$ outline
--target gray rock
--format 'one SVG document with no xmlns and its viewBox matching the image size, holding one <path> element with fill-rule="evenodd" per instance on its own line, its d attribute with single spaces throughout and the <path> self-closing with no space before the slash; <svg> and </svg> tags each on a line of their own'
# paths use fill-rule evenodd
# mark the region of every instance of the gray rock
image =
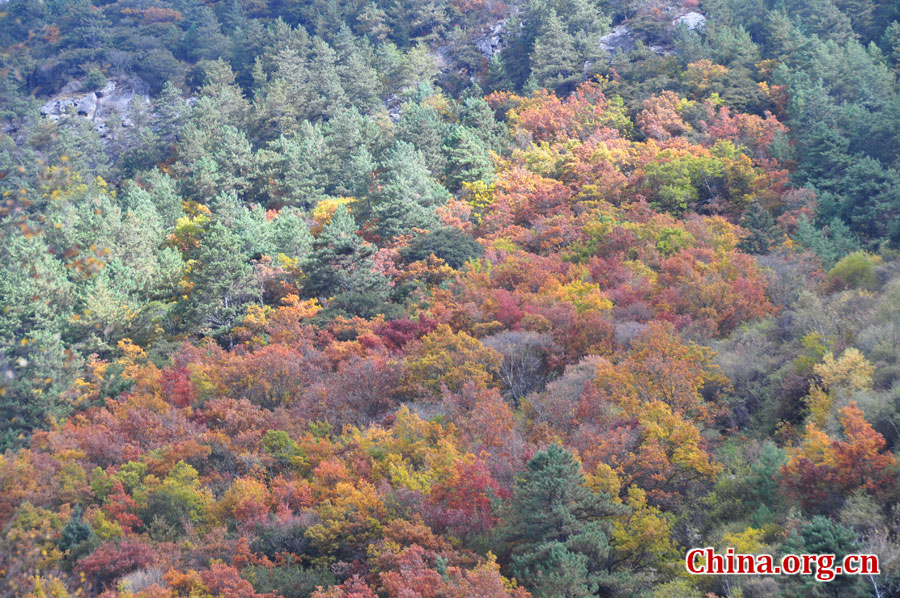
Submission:
<svg viewBox="0 0 900 598">
<path fill-rule="evenodd" d="M 503 36 L 506 20 L 499 21 L 492 26 L 488 28 L 485 34 L 475 40 L 474 44 L 486 59 L 491 59 L 497 53 L 502 50 L 503 40 Z"/>
<path fill-rule="evenodd" d="M 610 33 L 600 38 L 599 43 L 600 48 L 607 52 L 611 57 L 618 53 L 627 53 L 632 51 L 636 48 L 635 39 L 626 25 L 620 25 L 612 29 Z"/>
<path fill-rule="evenodd" d="M 707 18 L 702 14 L 698 12 L 689 12 L 673 20 L 672 25 L 676 27 L 682 25 L 686 26 L 690 30 L 696 30 L 703 31 Z"/>
<path fill-rule="evenodd" d="M 450 50 L 448 46 L 439 46 L 432 54 L 436 65 L 442 72 L 447 70 L 451 64 Z"/>
<path fill-rule="evenodd" d="M 116 89 L 116 82 L 113 80 L 108 80 L 105 85 L 102 89 L 95 92 L 97 96 L 101 98 L 112 95 Z"/>
<path fill-rule="evenodd" d="M 63 86 L 58 93 L 58 95 L 68 95 L 75 94 L 81 91 L 83 87 L 83 83 L 79 80 L 75 79 L 72 79 Z"/>
<path fill-rule="evenodd" d="M 57 98 L 49 101 L 42 106 L 40 110 L 41 114 L 51 120 L 56 120 L 65 115 L 71 110 L 74 111 L 76 102 L 73 98 Z"/>
<path fill-rule="evenodd" d="M 141 79 L 117 80 L 110 79 L 102 89 L 96 92 L 78 93 L 71 90 L 80 88 L 80 83 L 74 81 L 64 87 L 62 91 L 43 105 L 39 111 L 46 118 L 53 120 L 72 115 L 90 120 L 101 133 L 106 130 L 106 122 L 114 112 L 118 114 L 124 127 L 134 126 L 131 116 L 132 102 L 136 100 L 147 107 L 150 106 L 146 85 Z"/>
<path fill-rule="evenodd" d="M 665 45 L 651 45 L 648 49 L 655 54 L 662 56 L 669 56 L 676 55 L 677 53 L 674 47 Z"/>
<path fill-rule="evenodd" d="M 97 96 L 92 92 L 85 95 L 75 102 L 76 111 L 79 116 L 83 116 L 93 121 L 96 112 L 98 103 Z"/>
<path fill-rule="evenodd" d="M 385 106 L 388 112 L 389 117 L 392 122 L 396 122 L 400 119 L 402 111 L 402 103 L 399 96 L 397 94 L 393 94 L 385 99 Z"/>
</svg>

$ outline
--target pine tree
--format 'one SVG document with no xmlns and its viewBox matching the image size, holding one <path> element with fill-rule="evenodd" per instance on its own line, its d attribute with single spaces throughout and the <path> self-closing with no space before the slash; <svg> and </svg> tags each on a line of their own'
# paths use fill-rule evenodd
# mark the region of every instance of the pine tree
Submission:
<svg viewBox="0 0 900 598">
<path fill-rule="evenodd" d="M 247 257 L 240 249 L 240 240 L 220 222 L 214 222 L 203 235 L 200 246 L 192 255 L 192 260 L 188 262 L 190 290 L 187 299 L 183 300 L 177 310 L 186 323 L 208 327 L 213 334 L 220 334 L 226 331 L 249 303 L 260 300 L 260 291 Z"/>
<path fill-rule="evenodd" d="M 191 21 L 193 23 L 184 36 L 181 49 L 180 55 L 195 61 L 206 59 L 215 60 L 228 54 L 228 39 L 222 34 L 219 23 L 213 10 L 207 6 L 202 6 Z"/>
<path fill-rule="evenodd" d="M 111 41 L 113 30 L 105 12 L 95 9 L 91 2 L 84 0 L 76 0 L 65 5 L 65 12 L 60 18 L 61 30 L 65 32 L 59 44 L 60 49 L 56 55 L 57 60 L 67 65 L 68 73 L 83 65 L 101 63 Z"/>
<path fill-rule="evenodd" d="M 506 61 L 503 57 L 503 53 L 497 53 L 492 56 L 488 67 L 488 71 L 483 82 L 484 87 L 489 91 L 510 91 L 514 89 L 513 83 L 506 66 Z"/>
<path fill-rule="evenodd" d="M 627 508 L 611 502 L 608 496 L 592 493 L 585 485 L 583 472 L 571 453 L 558 445 L 552 445 L 533 457 L 516 483 L 514 496 L 506 507 L 501 534 L 511 548 L 510 571 L 538 598 L 570 598 L 596 596 L 601 586 L 608 582 L 605 564 L 609 551 L 607 519 L 613 516 L 626 513 Z"/>
<path fill-rule="evenodd" d="M 362 113 L 369 113 L 378 109 L 381 105 L 381 82 L 376 71 L 372 65 L 374 55 L 370 47 L 364 45 L 355 39 L 350 29 L 344 24 L 339 31 L 334 42 L 338 57 L 338 69 L 343 87 L 347 94 L 350 105 L 357 107 Z"/>
<path fill-rule="evenodd" d="M 783 238 L 783 233 L 769 212 L 757 202 L 753 202 L 746 210 L 739 224 L 749 233 L 742 240 L 739 246 L 742 251 L 753 254 L 767 254 L 772 246 L 780 243 Z"/>
<path fill-rule="evenodd" d="M 766 43 L 767 54 L 781 61 L 791 56 L 806 44 L 807 40 L 790 19 L 783 11 L 768 11 L 764 26 L 763 26 Z"/>
<path fill-rule="evenodd" d="M 844 45 L 856 38 L 848 15 L 840 11 L 833 0 L 791 0 L 784 3 L 789 14 L 795 22 L 802 23 L 804 30 L 810 34 L 815 34 L 823 40 L 829 40 Z"/>
<path fill-rule="evenodd" d="M 558 88 L 577 81 L 581 75 L 581 69 L 578 63 L 578 55 L 575 50 L 573 38 L 566 30 L 556 13 L 551 11 L 534 43 L 534 50 L 532 56 L 532 73 L 540 86 L 548 88 Z"/>
<path fill-rule="evenodd" d="M 897 229 L 897 220 L 900 215 L 900 171 L 890 168 L 886 168 L 877 160 L 867 155 L 856 159 L 847 167 L 843 176 L 833 182 L 834 193 L 840 197 L 838 204 L 840 217 L 860 239 L 874 247 L 882 240 L 892 237 Z M 895 244 L 900 238 L 891 238 Z"/>
<path fill-rule="evenodd" d="M 790 108 L 792 124 L 795 131 L 796 153 L 799 163 L 797 175 L 798 180 L 812 183 L 816 185 L 840 175 L 849 166 L 850 160 L 848 153 L 849 141 L 839 125 L 840 116 L 838 108 L 823 85 L 819 84 L 798 89 L 793 97 Z"/>
<path fill-rule="evenodd" d="M 857 536 L 852 530 L 841 525 L 824 516 L 817 516 L 797 530 L 793 531 L 781 547 L 784 554 L 830 554 L 835 556 L 835 563 L 839 565 L 844 556 L 858 551 Z M 826 584 L 816 580 L 813 575 L 782 576 L 779 581 L 791 595 L 800 595 L 812 598 L 836 596 L 847 598 L 871 596 L 871 588 L 861 576 L 837 576 Z"/>
<path fill-rule="evenodd" d="M 833 218 L 829 224 L 827 232 L 835 251 L 835 255 L 838 259 L 861 249 L 861 245 L 858 238 L 848 226 L 838 218 Z"/>
<path fill-rule="evenodd" d="M 76 368 L 82 363 L 75 351 L 67 358 L 61 336 L 69 319 L 76 311 L 77 290 L 75 283 L 68 278 L 66 269 L 50 252 L 43 235 L 28 236 L 11 231 L 0 248 L 0 357 L 0 365 L 10 364 L 9 369 L 3 368 L 3 379 L 0 383 L 0 417 L 6 423 L 0 435 L 0 451 L 19 442 L 18 435 L 43 426 L 47 415 L 65 416 L 63 394 L 75 377 L 69 377 L 67 370 Z M 52 386 L 45 384 L 50 379 Z"/>
<path fill-rule="evenodd" d="M 876 23 L 875 18 L 876 8 L 874 0 L 836 0 L 835 4 L 850 20 L 852 25 L 853 31 L 860 36 L 860 40 L 864 45 L 876 39 Z"/>
<path fill-rule="evenodd" d="M 185 124 L 190 108 L 180 89 L 169 80 L 164 86 L 157 100 L 154 102 L 157 118 L 155 123 L 163 140 L 168 143 L 172 143 L 183 125 Z"/>
<path fill-rule="evenodd" d="M 241 0 L 232 0 L 228 4 L 228 6 L 224 13 L 222 20 L 225 29 L 230 33 L 241 32 L 247 28 L 249 20 Z"/>
<path fill-rule="evenodd" d="M 531 71 L 531 63 L 530 59 L 534 40 L 528 33 L 520 20 L 513 14 L 505 24 L 505 46 L 502 53 L 501 64 L 494 68 L 502 68 L 502 70 L 495 73 L 499 83 L 503 84 L 507 78 L 515 89 L 519 89 L 523 86 Z"/>
<path fill-rule="evenodd" d="M 308 67 L 309 75 L 308 86 L 300 90 L 300 102 L 304 108 L 303 115 L 306 119 L 315 120 L 330 117 L 339 110 L 348 106 L 348 99 L 341 82 L 337 61 L 337 54 L 322 38 L 314 38 L 312 45 L 312 55 Z"/>
<path fill-rule="evenodd" d="M 250 104 L 244 96 L 243 91 L 236 83 L 235 76 L 229 64 L 221 59 L 211 61 L 205 61 L 199 64 L 202 74 L 202 84 L 199 90 L 200 99 L 193 105 L 191 112 L 191 121 L 200 126 L 210 128 L 214 130 L 224 125 L 230 125 L 236 128 L 241 128 L 245 125 L 250 108 Z"/>
<path fill-rule="evenodd" d="M 58 542 L 60 549 L 64 551 L 72 549 L 84 542 L 93 539 L 95 535 L 90 525 L 83 521 L 83 511 L 81 505 L 76 505 L 73 509 L 70 518 L 65 527 L 61 530 Z"/>
<path fill-rule="evenodd" d="M 309 210 L 325 197 L 325 188 L 329 181 L 325 170 L 328 149 L 319 126 L 304 121 L 296 137 L 289 139 L 281 137 L 269 143 L 266 149 L 259 154 L 261 165 L 262 179 L 267 182 L 269 207 L 292 206 Z"/>
<path fill-rule="evenodd" d="M 894 21 L 884 31 L 881 41 L 881 46 L 892 65 L 894 72 L 900 74 L 900 22 Z"/>
<path fill-rule="evenodd" d="M 493 178 L 493 165 L 487 151 L 479 139 L 475 136 L 471 130 L 463 126 L 456 126 L 449 135 L 443 147 L 444 152 L 447 157 L 447 163 L 445 173 L 448 188 L 452 191 L 458 190 L 464 182 L 471 182 L 479 180 L 490 182 Z"/>
<path fill-rule="evenodd" d="M 446 158 L 442 150 L 442 142 L 447 136 L 450 131 L 450 126 L 442 120 L 441 116 L 434 107 L 408 101 L 403 107 L 401 117 L 396 126 L 396 139 L 412 145 L 424 157 L 424 163 L 429 172 L 436 176 L 440 176 L 446 166 Z M 429 95 L 431 91 L 430 87 L 425 93 Z"/>
<path fill-rule="evenodd" d="M 257 260 L 262 255 L 272 255 L 274 249 L 271 237 L 271 227 L 267 219 L 265 209 L 258 203 L 252 204 L 248 207 L 242 203 L 234 192 L 219 194 L 210 206 L 216 220 L 232 232 L 237 243 L 237 249 L 243 254 Z"/>
<path fill-rule="evenodd" d="M 826 268 L 830 268 L 843 256 L 861 249 L 859 241 L 847 225 L 837 218 L 832 219 L 829 226 L 820 229 L 813 225 L 804 215 L 798 219 L 798 225 L 793 240 L 811 251 L 819 257 Z"/>
<path fill-rule="evenodd" d="M 272 223 L 272 244 L 276 252 L 281 253 L 291 258 L 305 260 L 309 255 L 312 248 L 313 238 L 301 212 L 295 208 L 283 208 Z"/>
<path fill-rule="evenodd" d="M 373 182 L 373 174 L 377 168 L 377 164 L 368 150 L 364 147 L 360 147 L 350 158 L 349 164 L 346 166 L 345 177 L 337 188 L 341 192 L 352 197 L 361 197 L 367 194 L 369 189 Z"/>
<path fill-rule="evenodd" d="M 384 173 L 380 188 L 373 194 L 372 212 L 376 219 L 378 232 L 386 239 L 408 232 L 414 227 L 429 228 L 437 224 L 438 220 L 434 212 L 435 208 L 445 204 L 450 194 L 438 182 L 431 178 L 422 154 L 409 143 L 398 141 L 388 153 L 381 167 Z"/>
<path fill-rule="evenodd" d="M 256 171 L 256 157 L 252 150 L 251 144 L 242 131 L 229 125 L 219 126 L 213 121 L 193 122 L 184 127 L 182 138 L 177 151 L 178 159 L 171 167 L 171 172 L 181 181 L 183 194 L 203 203 L 209 203 L 220 193 L 234 190 L 240 197 L 250 190 Z"/>
<path fill-rule="evenodd" d="M 168 229 L 175 225 L 177 219 L 183 215 L 183 202 L 177 191 L 177 181 L 156 168 L 141 175 L 140 180 L 144 191 L 148 193 L 157 213 L 160 217 L 163 228 Z M 130 193 L 133 187 L 126 186 L 126 193 Z M 140 189 L 135 184 L 134 189 Z"/>
<path fill-rule="evenodd" d="M 303 288 L 312 296 L 324 298 L 346 292 L 371 293 L 384 293 L 387 288 L 386 279 L 377 272 L 372 258 L 375 248 L 360 237 L 356 232 L 356 224 L 349 210 L 344 207 L 338 207 L 313 244 L 313 252 L 304 267 L 307 277 Z"/>
<path fill-rule="evenodd" d="M 357 18 L 357 24 L 356 29 L 359 34 L 363 35 L 367 35 L 372 39 L 381 42 L 385 40 L 390 32 L 390 28 L 387 24 L 387 16 L 384 10 L 378 7 L 377 2 L 369 2 L 360 12 Z"/>
<path fill-rule="evenodd" d="M 837 258 L 835 249 L 833 245 L 825 234 L 814 226 L 804 214 L 798 218 L 797 229 L 792 239 L 794 241 L 802 247 L 808 249 L 822 259 L 823 264 L 826 268 L 830 268 L 836 261 Z"/>
<path fill-rule="evenodd" d="M 508 134 L 507 127 L 497 121 L 489 104 L 480 97 L 470 97 L 465 100 L 460 116 L 460 123 L 470 129 L 480 140 L 486 149 L 499 152 L 505 149 L 506 138 Z"/>
<path fill-rule="evenodd" d="M 371 172 L 375 170 L 374 156 L 380 152 L 384 142 L 385 132 L 374 120 L 365 116 L 355 107 L 339 112 L 330 120 L 322 124 L 322 130 L 326 140 L 327 154 L 322 165 L 328 177 L 329 185 L 326 189 L 329 195 L 361 197 L 371 184 Z M 354 162 L 367 163 L 367 169 L 363 171 L 353 166 Z M 360 186 L 359 174 L 364 172 L 368 180 Z"/>
</svg>

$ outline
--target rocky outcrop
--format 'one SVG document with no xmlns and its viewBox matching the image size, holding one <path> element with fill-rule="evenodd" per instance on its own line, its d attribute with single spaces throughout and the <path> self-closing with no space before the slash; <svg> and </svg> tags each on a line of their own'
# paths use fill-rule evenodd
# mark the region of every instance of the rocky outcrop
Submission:
<svg viewBox="0 0 900 598">
<path fill-rule="evenodd" d="M 703 14 L 694 11 L 685 14 L 673 20 L 672 25 L 676 27 L 683 25 L 690 30 L 697 30 L 702 31 L 705 25 L 707 19 Z"/>
<path fill-rule="evenodd" d="M 622 24 L 613 28 L 611 32 L 599 39 L 599 46 L 611 57 L 618 53 L 627 53 L 633 51 L 636 46 L 636 41 L 627 25 Z"/>
<path fill-rule="evenodd" d="M 147 93 L 147 86 L 141 79 L 109 79 L 102 89 L 89 92 L 77 92 L 79 82 L 71 82 L 62 89 L 60 93 L 45 103 L 40 111 L 43 116 L 51 120 L 58 120 L 65 116 L 75 116 L 85 118 L 93 122 L 96 129 L 103 135 L 107 127 L 107 122 L 114 113 L 119 115 L 123 127 L 133 127 L 132 112 L 135 101 L 150 108 L 150 102 Z"/>
<path fill-rule="evenodd" d="M 484 35 L 476 39 L 474 43 L 477 49 L 481 52 L 483 56 L 489 60 L 496 54 L 502 50 L 503 44 L 503 35 L 506 23 L 505 19 L 504 21 L 500 21 L 489 27 Z"/>
<path fill-rule="evenodd" d="M 599 45 L 611 58 L 619 53 L 629 53 L 637 48 L 637 38 L 626 22 L 615 27 L 606 35 L 600 38 Z M 707 20 L 706 16 L 696 11 L 691 11 L 676 17 L 671 22 L 671 28 L 683 26 L 690 30 L 703 31 Z M 650 51 L 661 56 L 670 56 L 677 53 L 675 49 L 671 44 L 669 39 L 667 35 L 661 40 L 646 40 Z"/>
</svg>

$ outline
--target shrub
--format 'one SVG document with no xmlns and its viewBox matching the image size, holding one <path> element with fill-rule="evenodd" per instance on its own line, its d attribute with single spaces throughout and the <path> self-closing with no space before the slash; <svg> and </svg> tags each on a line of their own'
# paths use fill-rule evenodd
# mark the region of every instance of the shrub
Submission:
<svg viewBox="0 0 900 598">
<path fill-rule="evenodd" d="M 441 259 L 451 267 L 457 270 L 469 260 L 483 255 L 484 249 L 480 244 L 462 230 L 455 228 L 443 228 L 428 233 L 415 238 L 408 247 L 403 250 L 402 254 L 404 258 L 411 262 L 427 259 L 432 254 Z"/>
<path fill-rule="evenodd" d="M 256 592 L 261 593 L 275 592 L 284 598 L 309 598 L 318 586 L 328 587 L 336 583 L 335 576 L 327 569 L 322 567 L 310 568 L 295 565 L 270 568 L 258 566 L 249 568 L 243 571 L 243 576 L 250 580 Z"/>
<path fill-rule="evenodd" d="M 833 290 L 860 289 L 873 291 L 879 287 L 880 282 L 875 268 L 881 261 L 880 257 L 872 255 L 862 251 L 858 251 L 850 254 L 841 259 L 828 273 L 828 287 Z"/>
</svg>

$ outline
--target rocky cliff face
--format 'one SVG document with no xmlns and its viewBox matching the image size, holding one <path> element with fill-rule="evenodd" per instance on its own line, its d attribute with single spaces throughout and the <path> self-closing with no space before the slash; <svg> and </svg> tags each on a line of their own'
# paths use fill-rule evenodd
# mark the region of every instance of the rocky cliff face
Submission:
<svg viewBox="0 0 900 598">
<path fill-rule="evenodd" d="M 505 32 L 506 20 L 501 20 L 486 28 L 484 34 L 475 40 L 474 44 L 486 59 L 490 60 L 494 55 L 502 50 L 503 44 L 503 37 Z"/>
<path fill-rule="evenodd" d="M 71 115 L 90 120 L 102 137 L 106 134 L 108 120 L 115 114 L 121 119 L 121 125 L 126 128 L 133 126 L 133 111 L 141 107 L 150 108 L 150 102 L 147 92 L 147 86 L 141 79 L 109 79 L 102 89 L 89 92 L 76 92 L 81 84 L 75 80 L 63 88 L 61 92 L 45 103 L 41 108 L 41 114 L 46 118 L 54 120 Z"/>
</svg>

